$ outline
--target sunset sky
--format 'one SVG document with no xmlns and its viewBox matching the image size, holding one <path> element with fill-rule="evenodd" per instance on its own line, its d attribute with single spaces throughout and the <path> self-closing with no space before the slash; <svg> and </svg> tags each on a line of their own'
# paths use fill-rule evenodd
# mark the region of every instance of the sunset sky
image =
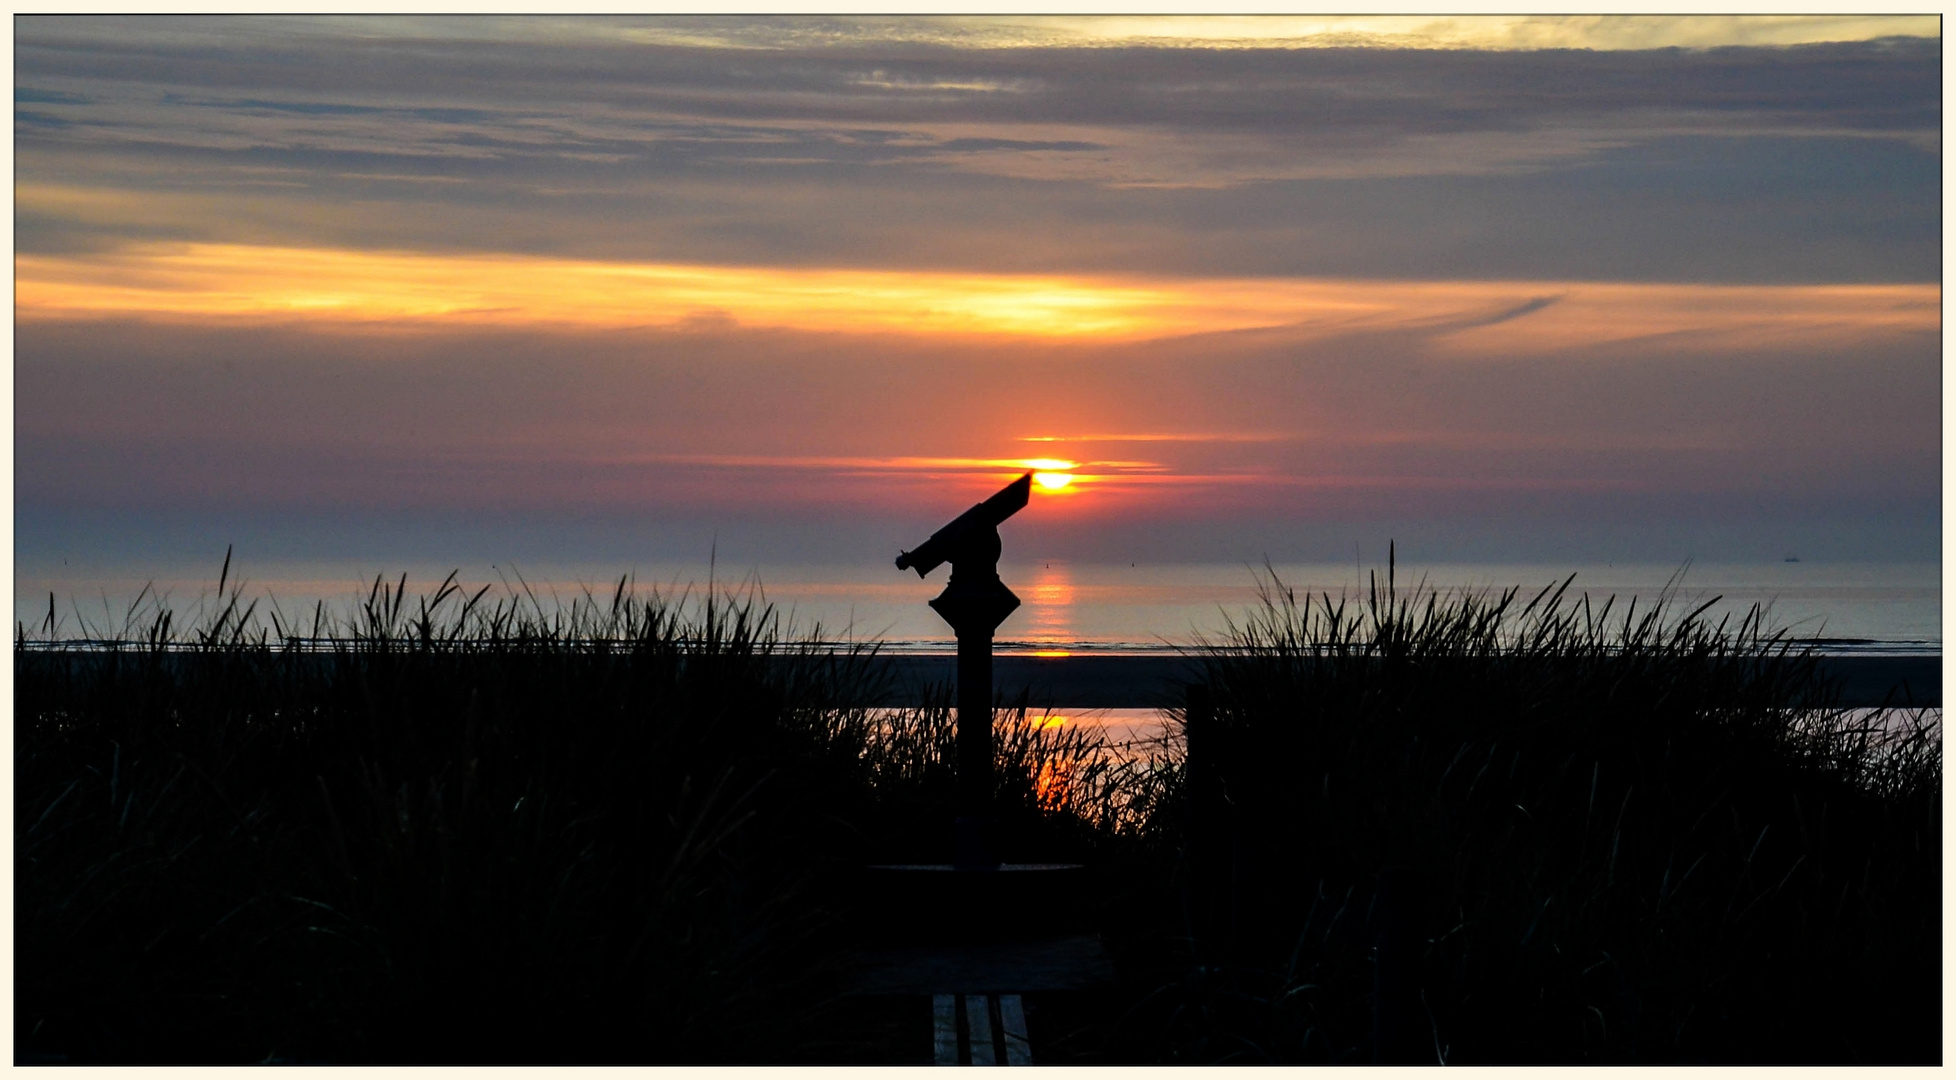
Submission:
<svg viewBox="0 0 1956 1080">
<path fill-rule="evenodd" d="M 1057 477 L 1008 528 L 1017 555 L 1115 562 L 1351 558 L 1354 542 L 1435 558 L 1934 559 L 1941 540 L 1941 60 L 1938 18 L 1581 18 L 19 18 L 15 20 L 15 527 L 23 561 L 183 551 L 212 562 L 230 541 L 261 556 L 631 559 L 881 562 L 1036 462 Z"/>
</svg>

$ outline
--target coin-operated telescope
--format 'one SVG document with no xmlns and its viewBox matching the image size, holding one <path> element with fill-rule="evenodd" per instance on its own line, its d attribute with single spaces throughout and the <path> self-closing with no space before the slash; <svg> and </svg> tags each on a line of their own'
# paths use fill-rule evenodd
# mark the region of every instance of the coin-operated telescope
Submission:
<svg viewBox="0 0 1956 1080">
<path fill-rule="evenodd" d="M 968 565 L 981 561 L 990 564 L 993 575 L 1002 546 L 995 527 L 1027 505 L 1033 473 L 1027 473 L 986 500 L 974 506 L 935 533 L 915 550 L 902 552 L 894 563 L 898 569 L 915 569 L 921 579 L 945 561 L 952 562 L 954 578 L 961 560 Z"/>
<path fill-rule="evenodd" d="M 996 567 L 1002 548 L 997 526 L 1028 504 L 1032 476 L 1029 472 L 941 528 L 915 550 L 902 552 L 894 563 L 899 570 L 914 568 L 921 578 L 946 561 L 953 565 L 947 588 L 929 604 L 953 627 L 958 643 L 957 683 L 958 810 L 955 864 L 959 869 L 986 869 L 999 864 L 986 845 L 984 812 L 992 793 L 992 640 L 994 631 L 1021 603 L 999 578 Z"/>
</svg>

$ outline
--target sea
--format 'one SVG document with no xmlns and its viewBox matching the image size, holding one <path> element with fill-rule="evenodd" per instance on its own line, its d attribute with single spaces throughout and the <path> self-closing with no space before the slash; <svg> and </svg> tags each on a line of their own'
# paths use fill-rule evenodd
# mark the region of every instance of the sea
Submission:
<svg viewBox="0 0 1956 1080">
<path fill-rule="evenodd" d="M 521 595 L 548 611 L 589 595 L 608 601 L 624 576 L 627 588 L 679 600 L 732 589 L 772 606 L 788 632 L 877 645 L 886 651 L 931 653 L 955 649 L 950 630 L 927 604 L 945 586 L 946 568 L 924 579 L 879 560 L 875 563 L 741 565 L 665 562 L 628 567 L 589 565 L 373 566 L 349 560 L 275 560 L 231 567 L 226 580 L 265 615 L 275 611 L 287 622 L 309 622 L 315 606 L 349 614 L 383 577 L 391 587 L 405 576 L 409 609 L 453 572 L 470 593 L 487 584 L 491 598 Z M 1612 597 L 1616 613 L 1664 600 L 1677 615 L 1705 604 L 1708 618 L 1739 620 L 1757 605 L 1768 628 L 1817 643 L 1824 653 L 1936 656 L 1942 647 L 1942 571 L 1938 563 L 1788 561 L 1766 563 L 1398 564 L 1390 570 L 1398 592 L 1484 593 L 1516 588 L 1523 599 L 1567 582 L 1567 599 L 1589 598 L 1593 609 Z M 1000 564 L 1000 576 L 1022 603 L 997 631 L 996 651 L 1046 655 L 1163 653 L 1221 641 L 1278 591 L 1357 599 L 1386 577 L 1387 567 L 1363 564 L 1135 564 L 1011 560 Z M 16 630 L 30 638 L 103 638 L 148 621 L 139 610 L 159 602 L 175 610 L 178 624 L 193 624 L 215 610 L 219 570 L 43 565 L 16 564 Z M 1161 738 L 1164 720 L 1150 709 L 1077 710 L 1053 721 L 1095 727 L 1114 742 L 1141 745 Z"/>
<path fill-rule="evenodd" d="M 588 594 L 609 600 L 622 574 L 636 592 L 698 597 L 708 590 L 752 591 L 797 631 L 851 641 L 875 641 L 898 652 L 951 649 L 951 631 L 926 603 L 944 587 L 947 567 L 924 579 L 881 560 L 856 564 L 715 565 L 704 560 L 636 565 L 367 565 L 349 560 L 262 561 L 229 567 L 228 580 L 266 612 L 352 611 L 381 577 L 392 587 L 405 571 L 409 597 L 432 593 L 451 570 L 469 592 L 488 584 L 491 597 L 528 594 L 548 610 Z M 1485 592 L 1517 587 L 1524 598 L 1568 580 L 1568 598 L 1615 599 L 1615 611 L 1668 597 L 1673 608 L 1709 603 L 1708 616 L 1737 618 L 1758 604 L 1769 626 L 1821 643 L 1825 651 L 1939 653 L 1942 639 L 1941 567 L 1937 563 L 1784 561 L 1771 563 L 1635 564 L 1398 564 L 1391 569 L 1398 591 Z M 999 649 L 1127 652 L 1172 649 L 1222 637 L 1256 609 L 1265 589 L 1358 598 L 1388 571 L 1371 564 L 1120 564 L 1013 560 L 1000 564 L 1000 577 L 1022 602 L 996 634 Z M 44 563 L 16 566 L 14 618 L 33 637 L 45 626 L 77 637 L 121 627 L 144 589 L 176 610 L 179 623 L 212 607 L 221 567 L 132 569 L 95 565 L 72 568 Z"/>
</svg>

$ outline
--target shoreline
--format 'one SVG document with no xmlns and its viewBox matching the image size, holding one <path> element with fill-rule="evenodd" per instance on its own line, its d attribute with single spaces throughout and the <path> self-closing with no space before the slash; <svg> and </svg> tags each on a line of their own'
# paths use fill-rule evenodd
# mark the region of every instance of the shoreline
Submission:
<svg viewBox="0 0 1956 1080">
<path fill-rule="evenodd" d="M 992 654 L 994 698 L 1015 703 L 1022 695 L 1031 708 L 1177 708 L 1185 702 L 1187 686 L 1200 680 L 1204 652 L 1167 646 L 1147 651 L 1074 645 L 1028 649 L 1002 644 Z M 1941 707 L 1942 655 L 1937 651 L 1900 651 L 1898 642 L 1869 642 L 1866 651 L 1822 651 L 1817 659 L 1822 672 L 1838 682 L 1842 707 Z M 868 662 L 885 676 L 880 689 L 848 704 L 869 707 L 915 707 L 935 697 L 943 699 L 956 676 L 956 654 L 948 649 L 906 651 L 900 647 L 878 649 Z M 147 648 L 142 642 L 71 641 L 16 641 L 16 658 L 30 654 L 64 653 L 78 660 Z M 299 648 L 324 656 L 332 652 L 334 642 L 308 641 Z M 202 653 L 201 648 L 165 648 L 167 653 L 189 659 Z"/>
</svg>

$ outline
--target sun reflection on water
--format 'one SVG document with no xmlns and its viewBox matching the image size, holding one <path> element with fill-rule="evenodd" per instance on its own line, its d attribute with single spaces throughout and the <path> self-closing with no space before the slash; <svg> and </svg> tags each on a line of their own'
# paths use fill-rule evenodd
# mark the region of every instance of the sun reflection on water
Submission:
<svg viewBox="0 0 1956 1080">
<path fill-rule="evenodd" d="M 1026 589 L 1025 610 L 1030 617 L 1025 632 L 1025 640 L 1036 645 L 1066 645 L 1078 640 L 1074 624 L 1074 608 L 1078 591 L 1068 568 L 1063 563 L 1041 563 L 1035 571 L 1034 579 Z M 1033 652 L 1035 656 L 1069 656 L 1066 649 L 1043 649 Z"/>
</svg>

